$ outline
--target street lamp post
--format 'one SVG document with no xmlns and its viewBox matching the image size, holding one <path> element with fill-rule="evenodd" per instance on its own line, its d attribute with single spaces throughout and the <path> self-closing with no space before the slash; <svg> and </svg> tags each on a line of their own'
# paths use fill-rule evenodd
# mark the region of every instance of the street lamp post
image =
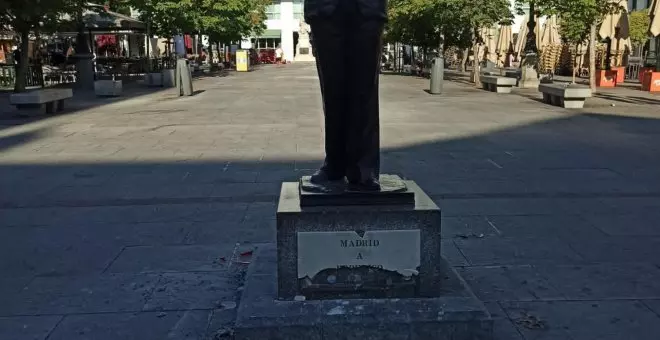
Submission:
<svg viewBox="0 0 660 340">
<path fill-rule="evenodd" d="M 527 24 L 528 30 L 526 37 L 524 52 L 524 57 L 521 63 L 521 73 L 520 88 L 536 88 L 539 84 L 537 68 L 538 60 L 538 49 L 536 41 L 536 36 L 535 29 L 536 25 L 535 16 L 535 5 L 534 1 L 530 1 L 529 6 L 529 19 Z"/>
</svg>

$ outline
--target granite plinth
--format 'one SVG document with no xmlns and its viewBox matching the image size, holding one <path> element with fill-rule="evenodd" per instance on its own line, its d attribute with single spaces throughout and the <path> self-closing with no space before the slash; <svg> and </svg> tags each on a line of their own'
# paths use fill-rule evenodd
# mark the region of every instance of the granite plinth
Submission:
<svg viewBox="0 0 660 340">
<path fill-rule="evenodd" d="M 315 206 L 352 205 L 386 205 L 413 204 L 415 196 L 413 191 L 407 188 L 404 181 L 398 176 L 394 175 L 380 175 L 381 190 L 377 191 L 350 191 L 346 181 L 339 181 L 325 185 L 320 185 L 312 183 L 309 176 L 302 177 L 300 181 L 300 205 L 304 207 Z"/>
<path fill-rule="evenodd" d="M 466 284 L 443 258 L 438 258 L 436 264 L 443 274 L 436 287 L 438 297 L 428 298 L 396 299 L 350 299 L 287 301 L 279 300 L 277 296 L 277 250 L 273 244 L 262 244 L 256 250 L 248 271 L 245 287 L 238 310 L 234 336 L 236 340 L 269 339 L 295 340 L 384 339 L 423 340 L 429 339 L 440 340 L 491 340 L 493 336 L 493 321 L 485 307 L 472 293 Z"/>
<path fill-rule="evenodd" d="M 300 183 L 292 182 L 283 183 L 277 212 L 278 294 L 281 299 L 291 299 L 299 295 L 318 298 L 309 287 L 316 287 L 319 294 L 326 292 L 333 296 L 356 298 L 381 296 L 386 297 L 432 297 L 439 294 L 437 289 L 442 276 L 438 263 L 441 257 L 441 216 L 439 208 L 413 181 L 404 181 L 407 191 L 413 195 L 414 204 L 376 205 L 301 206 Z M 360 242 L 373 242 L 381 237 L 382 245 L 392 252 L 381 252 L 371 249 L 365 256 L 369 254 L 382 259 L 383 254 L 389 254 L 390 258 L 381 262 L 353 261 L 339 260 L 335 263 L 324 263 L 316 269 L 337 270 L 335 274 L 326 272 L 328 284 L 321 288 L 314 279 L 316 271 L 310 275 L 300 272 L 299 235 L 303 233 L 328 233 L 328 241 L 339 242 L 332 236 L 347 233 L 355 235 L 353 239 Z M 385 239 L 393 234 L 407 231 L 417 233 L 413 241 L 409 241 L 410 247 L 395 250 L 395 246 L 386 245 Z M 355 288 L 341 287 L 342 282 L 331 282 L 336 278 L 352 275 L 349 284 Z M 368 273 L 360 273 L 360 263 L 364 263 L 364 267 L 374 269 Z M 344 268 L 355 268 L 356 272 L 346 274 Z M 381 286 L 378 281 L 388 282 L 386 286 Z M 318 242 L 318 247 L 324 247 L 324 242 Z M 400 262 L 406 255 L 409 260 Z M 312 281 L 305 281 L 307 276 Z"/>
</svg>

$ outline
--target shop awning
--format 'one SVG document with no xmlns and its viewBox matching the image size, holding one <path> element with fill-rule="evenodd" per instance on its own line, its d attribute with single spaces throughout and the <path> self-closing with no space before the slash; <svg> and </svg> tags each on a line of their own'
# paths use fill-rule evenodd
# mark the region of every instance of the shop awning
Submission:
<svg viewBox="0 0 660 340">
<path fill-rule="evenodd" d="M 146 30 L 146 24 L 143 22 L 134 18 L 108 10 L 103 6 L 89 3 L 83 13 L 83 20 L 86 30 L 102 32 L 124 31 L 133 32 L 142 32 Z M 77 32 L 75 19 L 70 15 L 67 14 L 62 16 L 61 31 L 66 32 Z"/>
<path fill-rule="evenodd" d="M 267 29 L 269 30 L 265 30 L 262 34 L 258 35 L 258 38 L 281 38 L 281 30 L 273 29 Z"/>
</svg>

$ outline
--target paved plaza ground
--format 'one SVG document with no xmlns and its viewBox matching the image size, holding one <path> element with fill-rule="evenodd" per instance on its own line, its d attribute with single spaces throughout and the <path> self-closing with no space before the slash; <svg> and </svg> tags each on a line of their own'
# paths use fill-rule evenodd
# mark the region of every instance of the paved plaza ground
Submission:
<svg viewBox="0 0 660 340">
<path fill-rule="evenodd" d="M 0 340 L 36 339 L 65 340 L 224 339 L 230 333 L 247 263 L 254 244 L 275 242 L 275 210 L 281 181 L 294 180 L 318 167 L 323 154 L 321 106 L 317 77 L 312 63 L 282 67 L 264 67 L 251 72 L 197 80 L 195 97 L 177 98 L 173 91 L 144 91 L 125 98 L 97 100 L 86 97 L 72 101 L 68 114 L 29 120 L 13 118 L 5 99 L 0 100 L 0 273 Z M 543 104 L 533 89 L 505 96 L 473 88 L 462 75 L 448 74 L 443 96 L 427 95 L 428 80 L 396 75 L 381 76 L 382 172 L 399 174 L 415 181 L 442 207 L 443 251 L 495 317 L 496 339 L 651 340 L 660 338 L 660 98 L 631 92 L 608 92 L 588 102 L 585 109 L 571 111 Z"/>
</svg>

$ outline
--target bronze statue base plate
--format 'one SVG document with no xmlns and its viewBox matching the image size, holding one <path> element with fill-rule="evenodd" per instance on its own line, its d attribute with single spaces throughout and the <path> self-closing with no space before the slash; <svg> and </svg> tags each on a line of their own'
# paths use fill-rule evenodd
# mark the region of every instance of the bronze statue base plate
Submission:
<svg viewBox="0 0 660 340">
<path fill-rule="evenodd" d="M 349 189 L 348 183 L 344 180 L 331 182 L 322 185 L 310 182 L 311 176 L 305 176 L 300 179 L 299 187 L 300 189 L 300 202 L 301 206 L 358 205 L 414 205 L 415 201 L 414 192 L 408 189 L 404 181 L 398 175 L 381 175 L 379 179 L 381 187 L 380 191 L 354 191 Z"/>
</svg>

